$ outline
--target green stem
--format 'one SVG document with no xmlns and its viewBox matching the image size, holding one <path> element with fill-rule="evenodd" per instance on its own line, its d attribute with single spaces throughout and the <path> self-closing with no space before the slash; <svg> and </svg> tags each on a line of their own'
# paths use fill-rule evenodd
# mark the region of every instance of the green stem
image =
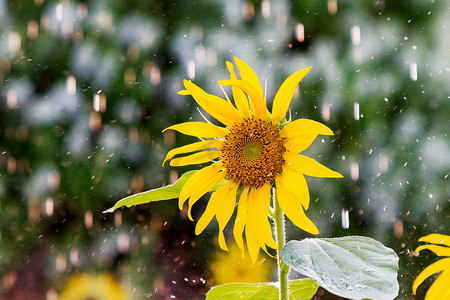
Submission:
<svg viewBox="0 0 450 300">
<path fill-rule="evenodd" d="M 284 262 L 281 258 L 280 253 L 281 249 L 285 244 L 285 229 L 284 214 L 276 198 L 275 190 L 273 190 L 274 210 L 274 216 L 276 232 L 277 246 L 278 246 L 277 253 L 277 258 L 278 274 L 280 286 L 279 292 L 280 290 L 279 299 L 282 300 L 289 300 L 288 287 L 288 278 L 289 268 Z"/>
</svg>

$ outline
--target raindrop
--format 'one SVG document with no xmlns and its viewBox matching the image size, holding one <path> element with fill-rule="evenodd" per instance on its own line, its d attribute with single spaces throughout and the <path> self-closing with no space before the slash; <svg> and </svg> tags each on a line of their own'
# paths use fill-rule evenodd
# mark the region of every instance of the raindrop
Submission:
<svg viewBox="0 0 450 300">
<path fill-rule="evenodd" d="M 119 252 L 123 253 L 127 253 L 129 250 L 130 244 L 130 240 L 129 235 L 125 233 L 120 233 L 117 240 L 117 247 Z"/>
<path fill-rule="evenodd" d="M 335 15 L 336 14 L 338 9 L 337 4 L 337 0 L 328 0 L 327 7 L 328 7 L 328 11 L 331 15 Z"/>
<path fill-rule="evenodd" d="M 304 25 L 301 23 L 300 23 L 296 25 L 295 30 L 295 34 L 296 38 L 299 42 L 303 42 L 304 40 Z"/>
<path fill-rule="evenodd" d="M 354 118 L 355 120 L 359 120 L 360 118 L 360 114 L 359 103 L 354 103 Z"/>
<path fill-rule="evenodd" d="M 7 93 L 7 105 L 9 109 L 13 109 L 18 108 L 18 104 L 17 106 L 18 101 L 18 97 L 17 93 L 14 89 L 10 89 Z"/>
<path fill-rule="evenodd" d="M 192 61 L 188 61 L 187 66 L 187 72 L 188 76 L 190 79 L 194 79 L 195 77 L 195 62 L 191 60 Z"/>
<path fill-rule="evenodd" d="M 59 272 L 65 272 L 67 268 L 67 259 L 66 255 L 60 254 L 58 254 L 56 258 L 56 270 Z"/>
<path fill-rule="evenodd" d="M 54 202 L 52 198 L 47 198 L 45 202 L 45 212 L 47 216 L 52 216 L 54 212 Z"/>
<path fill-rule="evenodd" d="M 27 35 L 30 39 L 34 39 L 38 38 L 39 33 L 39 29 L 38 24 L 35 20 L 32 20 L 28 22 L 27 29 Z"/>
<path fill-rule="evenodd" d="M 79 265 L 79 252 L 77 248 L 72 248 L 70 252 L 69 260 L 72 265 L 77 266 Z"/>
<path fill-rule="evenodd" d="M 322 108 L 321 115 L 322 113 L 322 119 L 326 122 L 330 120 L 330 105 L 327 103 L 323 103 Z"/>
<path fill-rule="evenodd" d="M 9 45 L 9 49 L 13 54 L 21 49 L 21 37 L 18 33 L 14 32 L 11 32 L 9 36 L 8 47 Z"/>
<path fill-rule="evenodd" d="M 48 289 L 50 290 L 47 290 L 46 296 L 46 300 L 57 300 L 58 297 L 56 289 L 52 288 Z"/>
<path fill-rule="evenodd" d="M 351 29 L 351 40 L 353 45 L 358 46 L 359 46 L 361 42 L 360 27 L 358 26 L 353 26 Z"/>
<path fill-rule="evenodd" d="M 62 4 L 57 4 L 56 9 L 56 17 L 58 22 L 61 22 L 63 18 L 63 8 Z"/>
<path fill-rule="evenodd" d="M 159 67 L 153 64 L 150 64 L 150 70 L 149 72 L 150 76 L 150 80 L 153 86 L 158 86 L 161 82 L 161 72 Z"/>
<path fill-rule="evenodd" d="M 349 211 L 344 209 L 342 209 L 341 212 L 342 228 L 344 229 L 348 229 L 349 227 Z"/>
<path fill-rule="evenodd" d="M 270 5 L 270 1 L 268 0 L 263 0 L 261 4 L 261 13 L 264 18 L 269 18 L 271 13 Z"/>
<path fill-rule="evenodd" d="M 89 229 L 93 227 L 93 215 L 92 210 L 91 212 L 90 210 L 85 213 L 85 226 L 88 230 Z"/>
<path fill-rule="evenodd" d="M 93 101 L 93 107 L 94 111 L 99 112 L 104 112 L 106 109 L 106 95 L 101 93 L 103 91 L 99 90 L 94 96 Z"/>
<path fill-rule="evenodd" d="M 410 79 L 413 81 L 417 81 L 418 78 L 417 73 L 417 64 L 414 62 L 412 62 L 411 61 L 409 70 L 410 74 Z"/>
<path fill-rule="evenodd" d="M 73 76 L 69 76 L 67 79 L 66 85 L 67 87 L 67 91 L 69 95 L 75 95 L 76 91 L 76 78 Z"/>
<path fill-rule="evenodd" d="M 357 181 L 359 178 L 359 164 L 356 162 L 352 162 L 350 166 L 350 169 L 351 177 L 353 181 Z"/>
</svg>

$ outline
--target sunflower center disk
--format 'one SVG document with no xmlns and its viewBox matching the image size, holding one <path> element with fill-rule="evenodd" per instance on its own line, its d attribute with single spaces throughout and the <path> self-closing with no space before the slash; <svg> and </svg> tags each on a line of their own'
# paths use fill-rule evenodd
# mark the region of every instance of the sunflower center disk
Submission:
<svg viewBox="0 0 450 300">
<path fill-rule="evenodd" d="M 232 180 L 242 186 L 252 188 L 261 186 L 268 182 L 273 182 L 276 175 L 280 173 L 284 162 L 283 155 L 285 151 L 283 144 L 283 140 L 280 135 L 280 130 L 269 121 L 259 119 L 249 118 L 240 123 L 236 124 L 230 127 L 230 132 L 225 136 L 225 140 L 221 149 L 222 153 L 222 161 L 227 173 L 227 179 Z"/>
</svg>

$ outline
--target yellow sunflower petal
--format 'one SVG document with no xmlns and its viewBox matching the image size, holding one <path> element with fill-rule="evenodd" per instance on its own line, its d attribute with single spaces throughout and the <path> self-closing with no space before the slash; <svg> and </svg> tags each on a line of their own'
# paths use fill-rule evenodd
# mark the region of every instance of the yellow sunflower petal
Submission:
<svg viewBox="0 0 450 300">
<path fill-rule="evenodd" d="M 236 203 L 236 193 L 239 186 L 237 183 L 234 187 L 229 190 L 222 200 L 221 207 L 217 211 L 216 217 L 219 225 L 219 245 L 223 250 L 228 251 L 228 248 L 226 244 L 224 234 L 223 232 L 233 213 Z"/>
<path fill-rule="evenodd" d="M 419 241 L 420 242 L 425 242 L 437 244 L 442 244 L 448 246 L 450 246 L 450 236 L 446 235 L 433 233 L 426 236 L 420 238 Z"/>
<path fill-rule="evenodd" d="M 307 149 L 312 143 L 319 134 L 324 135 L 333 135 L 333 133 L 328 127 L 321 123 L 312 120 L 306 119 L 300 119 L 289 123 L 280 131 L 281 136 L 286 139 L 284 144 L 285 148 L 292 152 L 297 153 L 301 152 Z"/>
<path fill-rule="evenodd" d="M 218 176 L 219 173 L 223 166 L 221 162 L 218 162 L 204 168 L 195 173 L 184 185 L 180 192 L 179 199 L 179 209 L 182 210 L 184 204 L 187 199 L 194 193 L 199 190 L 199 186 L 203 186 L 205 182 L 205 177 L 206 179 Z M 207 192 L 206 190 L 203 194 Z"/>
<path fill-rule="evenodd" d="M 245 236 L 247 244 L 248 252 L 249 250 L 249 255 L 253 265 L 254 265 L 257 259 L 259 254 L 260 246 L 257 242 L 255 238 L 252 234 L 248 229 L 248 226 L 246 226 L 245 232 Z"/>
<path fill-rule="evenodd" d="M 177 93 L 180 95 L 192 95 L 190 94 L 192 93 L 187 90 L 181 90 Z"/>
<path fill-rule="evenodd" d="M 184 122 L 186 123 L 181 123 L 173 125 L 163 130 L 163 132 L 170 129 L 175 130 L 181 133 L 188 135 L 195 136 L 201 138 L 215 138 L 224 137 L 228 132 L 228 130 L 224 128 L 216 126 L 212 124 L 203 122 Z"/>
<path fill-rule="evenodd" d="M 267 110 L 264 98 L 255 90 L 255 88 L 250 85 L 246 82 L 242 80 L 227 79 L 229 80 L 222 80 L 217 83 L 223 86 L 229 85 L 237 87 L 243 90 L 249 97 L 251 109 L 255 116 L 261 119 L 265 119 L 267 116 Z"/>
<path fill-rule="evenodd" d="M 257 229 L 257 219 L 255 219 L 255 214 L 254 210 L 257 205 L 257 199 L 258 201 L 257 194 L 257 188 L 251 188 L 247 200 L 247 211 L 245 231 L 245 236 L 250 257 L 253 264 L 256 262 L 259 253 L 260 245 L 257 240 L 256 236 L 257 232 L 255 232 Z M 255 225 L 256 222 L 256 227 Z"/>
<path fill-rule="evenodd" d="M 285 115 L 288 109 L 296 88 L 299 83 L 312 67 L 309 67 L 296 72 L 288 77 L 283 83 L 277 93 L 275 97 L 273 102 L 272 115 L 272 120 L 273 124 L 277 124 Z"/>
<path fill-rule="evenodd" d="M 245 118 L 249 118 L 250 116 L 250 109 L 249 105 L 248 100 L 244 92 L 240 89 L 236 87 L 232 86 L 233 99 L 238 110 Z M 227 67 L 230 73 L 230 79 L 236 80 L 237 78 L 236 74 L 235 73 L 233 65 L 229 62 L 227 62 Z"/>
<path fill-rule="evenodd" d="M 261 245 L 268 245 L 269 247 L 273 248 L 277 248 L 277 245 L 273 237 L 272 231 L 268 219 L 269 211 L 270 207 L 271 193 L 270 194 L 271 184 L 267 181 L 259 190 L 258 198 L 259 203 L 257 212 L 258 222 L 260 225 L 261 223 L 259 236 L 261 237 L 260 241 Z M 263 248 L 267 253 L 266 247 L 264 246 Z"/>
<path fill-rule="evenodd" d="M 440 299 L 444 300 L 446 299 L 450 299 L 450 290 L 449 286 L 450 280 L 450 269 L 442 272 L 434 282 L 428 290 L 425 297 L 425 300 L 433 300 Z"/>
<path fill-rule="evenodd" d="M 304 151 L 305 150 L 310 146 L 317 136 L 317 134 L 313 133 L 308 134 L 310 135 L 298 135 L 291 138 L 285 140 L 284 145 L 285 148 L 291 152 L 295 153 L 299 153 Z"/>
<path fill-rule="evenodd" d="M 427 244 L 429 245 L 422 245 L 418 247 L 417 247 L 415 251 L 418 252 L 425 249 L 431 250 L 433 252 L 437 255 L 440 256 L 450 256 L 450 247 L 443 246 L 437 245 Z"/>
<path fill-rule="evenodd" d="M 267 252 L 266 245 L 273 248 L 277 248 L 277 245 L 273 238 L 268 219 L 268 216 L 270 204 L 270 183 L 266 183 L 263 187 L 257 188 L 253 188 L 249 194 L 248 199 L 249 206 L 247 210 L 247 215 L 245 231 L 248 247 L 252 262 L 256 261 L 260 248 Z"/>
<path fill-rule="evenodd" d="M 270 248 L 277 249 L 277 244 L 273 237 L 273 231 L 269 221 L 268 217 L 267 217 L 262 220 L 264 234 L 265 236 L 265 245 L 269 246 Z M 269 253 L 268 252 L 266 247 L 264 245 L 263 249 L 268 255 L 272 257 L 273 256 Z"/>
<path fill-rule="evenodd" d="M 450 270 L 450 258 L 444 258 L 430 265 L 421 272 L 415 280 L 412 287 L 413 293 L 416 294 L 417 289 L 420 284 L 427 278 L 436 273 L 445 270 Z"/>
<path fill-rule="evenodd" d="M 344 177 L 340 174 L 332 170 L 317 162 L 313 159 L 303 155 L 290 152 L 287 152 L 282 155 L 286 161 L 287 165 L 288 165 L 296 171 L 304 174 L 310 176 L 316 177 L 339 178 Z"/>
<path fill-rule="evenodd" d="M 193 220 L 191 213 L 192 207 L 203 195 L 209 191 L 217 184 L 225 178 L 226 174 L 226 172 L 213 173 L 211 172 L 212 173 L 210 177 L 204 177 L 202 182 L 197 188 L 190 196 L 188 202 L 188 217 L 192 222 Z"/>
<path fill-rule="evenodd" d="M 168 152 L 164 161 L 163 163 L 163 167 L 166 161 L 179 154 L 183 154 L 200 150 L 210 149 L 213 148 L 217 148 L 217 149 L 223 144 L 223 140 L 219 140 L 211 139 L 212 140 L 208 140 L 197 142 L 173 149 Z"/>
<path fill-rule="evenodd" d="M 256 74 L 247 63 L 246 63 L 242 60 L 236 57 L 234 57 L 235 62 L 240 72 L 240 76 L 242 80 L 248 82 L 257 92 L 260 97 L 260 98 L 264 99 L 262 87 L 257 75 Z"/>
<path fill-rule="evenodd" d="M 246 223 L 247 207 L 247 199 L 249 192 L 249 188 L 244 188 L 244 189 L 239 199 L 238 205 L 237 214 L 233 230 L 233 234 L 235 239 L 238 246 L 242 252 L 242 256 L 244 256 L 245 250 L 244 251 L 243 234 L 244 228 Z"/>
<path fill-rule="evenodd" d="M 263 226 L 260 225 L 264 223 L 263 221 L 265 217 L 267 220 L 270 203 L 270 187 L 269 183 L 265 183 L 262 187 L 258 188 L 254 196 L 256 198 L 252 199 L 253 205 L 252 213 L 253 217 L 252 220 L 254 221 L 248 225 L 254 228 L 249 228 L 253 233 L 256 239 L 260 245 L 265 243 Z"/>
<path fill-rule="evenodd" d="M 308 135 L 312 133 L 323 135 L 334 135 L 333 131 L 323 124 L 319 122 L 313 120 L 307 119 L 298 119 L 289 123 L 285 126 L 283 128 L 280 132 L 281 136 L 288 139 L 292 138 L 298 135 Z"/>
<path fill-rule="evenodd" d="M 305 210 L 309 209 L 309 205 L 310 197 L 309 192 L 306 180 L 303 174 L 297 172 L 286 164 L 283 167 L 282 180 L 285 185 L 294 196 L 298 199 Z"/>
<path fill-rule="evenodd" d="M 292 222 L 296 226 L 312 234 L 319 234 L 319 230 L 317 228 L 309 218 L 305 214 L 301 205 L 284 184 L 280 175 L 277 175 L 275 179 L 276 184 L 277 198 L 281 208 L 286 215 Z"/>
<path fill-rule="evenodd" d="M 200 106 L 207 112 L 212 116 L 225 125 L 229 127 L 236 122 L 242 122 L 242 118 L 238 111 L 233 106 L 231 103 L 217 96 L 209 94 L 205 92 L 199 87 L 190 81 L 184 79 L 184 84 L 186 89 L 193 97 Z"/>
<path fill-rule="evenodd" d="M 204 212 L 198 221 L 195 228 L 195 234 L 198 235 L 202 232 L 211 221 L 216 214 L 217 210 L 221 208 L 221 204 L 225 196 L 233 185 L 233 181 L 228 181 L 218 188 L 211 196 L 207 204 L 207 206 Z"/>
<path fill-rule="evenodd" d="M 170 165 L 175 167 L 180 166 L 184 166 L 188 165 L 205 163 L 210 161 L 221 156 L 221 151 L 217 150 L 214 150 L 210 151 L 203 151 L 187 156 L 178 158 L 174 158 L 170 163 Z"/>
</svg>

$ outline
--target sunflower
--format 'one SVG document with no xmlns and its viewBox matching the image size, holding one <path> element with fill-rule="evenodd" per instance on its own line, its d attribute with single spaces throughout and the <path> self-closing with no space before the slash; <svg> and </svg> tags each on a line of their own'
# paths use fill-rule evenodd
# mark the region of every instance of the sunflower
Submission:
<svg viewBox="0 0 450 300">
<path fill-rule="evenodd" d="M 234 105 L 229 100 L 207 93 L 190 81 L 184 80 L 185 90 L 179 91 L 180 95 L 191 95 L 204 110 L 225 126 L 221 127 L 208 122 L 189 122 L 177 124 L 166 128 L 188 135 L 199 137 L 201 141 L 170 150 L 163 163 L 170 159 L 170 166 L 183 166 L 213 162 L 197 172 L 184 184 L 179 197 L 179 210 L 188 200 L 188 216 L 192 221 L 191 208 L 202 196 L 223 180 L 226 181 L 211 196 L 205 211 L 196 224 L 195 234 L 200 234 L 215 216 L 219 227 L 219 244 L 222 249 L 227 250 L 223 231 L 233 214 L 238 199 L 237 214 L 232 233 L 239 247 L 244 254 L 244 230 L 246 242 L 252 262 L 256 261 L 260 248 L 267 252 L 266 246 L 277 249 L 268 217 L 270 209 L 271 188 L 276 187 L 276 196 L 281 208 L 289 219 L 298 227 L 312 234 L 319 234 L 318 230 L 305 214 L 309 204 L 309 192 L 304 175 L 319 177 L 340 178 L 342 175 L 299 153 L 307 149 L 318 135 L 333 135 L 332 131 L 325 125 L 310 119 L 286 120 L 285 116 L 297 86 L 311 68 L 306 68 L 296 72 L 288 77 L 281 86 L 274 98 L 271 113 L 267 110 L 266 101 L 259 79 L 253 70 L 242 60 L 234 58 L 242 79 L 238 79 L 232 64 L 227 61 L 227 67 L 230 73 L 230 79 L 219 81 L 222 86 L 232 85 Z M 193 153 L 185 156 L 173 158 L 175 155 Z"/>
<path fill-rule="evenodd" d="M 92 274 L 79 274 L 72 277 L 68 280 L 64 289 L 61 293 L 58 298 L 65 300 L 84 300 L 88 299 L 97 300 L 124 300 L 129 299 L 128 295 L 116 280 L 108 274 L 90 275 Z"/>
<path fill-rule="evenodd" d="M 427 291 L 425 298 L 425 300 L 438 299 L 450 299 L 450 291 L 449 287 L 450 279 L 450 236 L 439 234 L 431 234 L 419 239 L 419 242 L 428 242 L 429 244 L 419 246 L 415 251 L 418 252 L 425 249 L 431 250 L 433 252 L 437 255 L 446 257 L 430 265 L 421 272 L 415 280 L 412 288 L 414 296 L 415 295 L 418 287 L 425 279 L 438 272 L 442 272 Z"/>
<path fill-rule="evenodd" d="M 218 285 L 230 283 L 248 283 L 269 282 L 273 269 L 273 265 L 271 260 L 267 260 L 267 256 L 260 259 L 254 264 L 253 264 L 248 256 L 242 257 L 240 250 L 236 244 L 232 243 L 229 247 L 229 252 L 217 252 L 212 256 L 212 260 L 209 264 L 209 268 L 214 285 Z"/>
</svg>

